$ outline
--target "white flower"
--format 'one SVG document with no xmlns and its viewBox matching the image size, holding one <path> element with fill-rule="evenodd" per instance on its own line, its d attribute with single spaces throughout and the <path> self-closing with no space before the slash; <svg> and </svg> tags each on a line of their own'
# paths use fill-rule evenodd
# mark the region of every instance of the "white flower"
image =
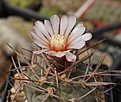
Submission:
<svg viewBox="0 0 121 102">
<path fill-rule="evenodd" d="M 91 39 L 92 35 L 89 33 L 82 34 L 85 32 L 85 28 L 83 24 L 81 23 L 80 23 L 74 28 L 76 21 L 76 17 L 72 16 L 62 16 L 61 20 L 57 15 L 52 15 L 49 22 L 49 20 L 44 20 L 44 25 L 41 21 L 37 21 L 35 22 L 34 31 L 30 33 L 33 37 L 34 41 L 34 43 L 38 45 L 41 49 L 37 51 L 35 51 L 35 54 L 39 54 L 43 52 L 51 56 L 61 57 L 66 56 L 66 59 L 71 62 L 75 62 L 76 60 L 76 55 L 75 55 L 69 51 L 73 50 L 71 49 L 79 49 L 85 46 L 85 41 Z"/>
</svg>

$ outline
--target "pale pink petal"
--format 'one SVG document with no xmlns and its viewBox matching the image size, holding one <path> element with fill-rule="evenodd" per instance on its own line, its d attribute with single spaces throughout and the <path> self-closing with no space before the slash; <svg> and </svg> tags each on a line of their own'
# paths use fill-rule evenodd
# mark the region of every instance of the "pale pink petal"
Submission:
<svg viewBox="0 0 121 102">
<path fill-rule="evenodd" d="M 48 48 L 48 46 L 37 40 L 36 40 L 33 42 L 42 48 Z"/>
<path fill-rule="evenodd" d="M 91 34 L 89 33 L 88 35 L 87 33 L 74 39 L 70 42 L 67 44 L 69 44 L 69 48 L 73 46 L 71 45 L 75 46 L 76 44 L 84 42 L 90 39 L 91 39 Z M 83 44 L 82 43 L 82 45 L 83 45 Z"/>
<path fill-rule="evenodd" d="M 45 41 L 46 43 L 50 43 L 49 42 L 47 39 L 35 25 L 34 27 L 33 27 L 35 31 L 38 36 L 39 37 Z"/>
<path fill-rule="evenodd" d="M 45 53 L 51 56 L 55 56 L 57 52 L 53 51 L 49 51 L 45 52 Z"/>
<path fill-rule="evenodd" d="M 72 34 L 75 33 L 80 29 L 81 29 L 80 34 L 83 34 L 85 32 L 85 28 L 82 22 L 78 23 L 80 24 L 77 24 L 75 28 L 73 29 Z"/>
<path fill-rule="evenodd" d="M 68 16 L 62 16 L 60 24 L 60 35 L 64 35 L 65 31 L 67 27 L 68 20 Z"/>
<path fill-rule="evenodd" d="M 80 41 L 84 41 L 82 37 L 80 36 L 76 38 L 69 43 L 69 47 L 70 46 L 79 42 Z"/>
<path fill-rule="evenodd" d="M 41 21 L 36 21 L 35 23 L 35 27 L 36 25 L 40 31 L 46 36 L 46 38 L 50 40 L 50 36 L 46 30 L 45 27 Z"/>
<path fill-rule="evenodd" d="M 37 55 L 42 53 L 41 50 L 37 50 L 39 51 L 33 51 L 34 54 L 38 54 Z"/>
<path fill-rule="evenodd" d="M 39 42 L 40 39 L 35 33 L 31 31 L 30 33 L 34 39 L 38 40 Z"/>
<path fill-rule="evenodd" d="M 69 43 L 73 40 L 77 38 L 82 35 L 85 31 L 85 27 L 81 24 L 83 23 L 81 23 L 77 25 L 74 29 L 70 35 L 68 39 L 68 43 Z"/>
<path fill-rule="evenodd" d="M 82 39 L 86 41 L 91 39 L 92 38 L 92 34 L 90 33 L 86 33 L 80 37 L 84 38 Z"/>
<path fill-rule="evenodd" d="M 48 43 L 41 38 L 36 34 L 34 32 L 30 32 L 30 33 L 32 36 L 34 40 L 36 40 L 44 45 L 46 45 L 47 47 Z"/>
<path fill-rule="evenodd" d="M 75 62 L 76 60 L 76 55 L 73 54 L 69 52 L 67 52 L 66 55 L 66 59 L 70 62 Z"/>
<path fill-rule="evenodd" d="M 34 54 L 40 54 L 44 52 L 48 51 L 48 49 L 42 49 L 44 50 L 33 51 Z"/>
<path fill-rule="evenodd" d="M 59 26 L 60 20 L 58 16 L 57 15 L 53 15 L 53 17 L 52 15 L 50 19 L 52 26 L 53 30 L 55 35 L 57 35 L 59 30 Z"/>
<path fill-rule="evenodd" d="M 61 57 L 65 55 L 67 52 L 68 51 L 65 51 L 61 52 L 57 52 L 55 56 L 57 57 Z"/>
<path fill-rule="evenodd" d="M 80 28 L 81 24 L 79 24 L 81 23 L 77 24 L 73 30 L 72 29 L 71 35 L 74 33 Z"/>
<path fill-rule="evenodd" d="M 69 49 L 79 49 L 85 46 L 85 41 L 79 41 L 79 42 L 72 45 L 67 48 Z"/>
<path fill-rule="evenodd" d="M 44 20 L 44 24 L 46 29 L 51 36 L 53 36 L 54 33 L 52 29 L 52 25 L 51 25 L 50 21 L 46 20 Z"/>
<path fill-rule="evenodd" d="M 69 16 L 68 18 L 68 22 L 67 27 L 65 33 L 64 37 L 65 35 L 65 38 L 67 38 L 70 32 L 74 26 L 76 22 L 76 17 L 74 16 Z"/>
</svg>

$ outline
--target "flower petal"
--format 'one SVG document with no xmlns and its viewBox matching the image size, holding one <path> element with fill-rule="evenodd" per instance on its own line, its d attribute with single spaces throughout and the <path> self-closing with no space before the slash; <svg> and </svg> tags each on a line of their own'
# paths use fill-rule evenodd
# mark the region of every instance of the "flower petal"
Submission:
<svg viewBox="0 0 121 102">
<path fill-rule="evenodd" d="M 57 35 L 59 30 L 59 26 L 60 20 L 58 16 L 57 15 L 53 15 L 53 17 L 52 15 L 50 19 L 52 26 L 53 30 L 55 35 Z"/>
<path fill-rule="evenodd" d="M 44 24 L 46 29 L 51 36 L 54 34 L 53 29 L 52 31 L 52 26 L 50 22 L 51 21 L 45 20 L 44 19 Z"/>
<path fill-rule="evenodd" d="M 32 36 L 35 42 L 37 39 L 38 42 L 44 44 L 42 45 L 46 45 L 47 47 L 48 43 L 41 38 L 35 33 L 34 32 L 30 32 L 30 33 Z M 37 43 L 37 45 L 38 45 L 38 44 Z M 41 44 L 40 44 L 40 45 L 41 45 Z"/>
<path fill-rule="evenodd" d="M 68 23 L 65 33 L 64 37 L 65 35 L 65 38 L 67 38 L 70 32 L 74 26 L 76 22 L 76 17 L 74 16 L 69 16 L 68 19 Z"/>
<path fill-rule="evenodd" d="M 48 51 L 48 49 L 42 49 L 44 50 L 33 51 L 34 54 L 40 54 L 46 51 Z"/>
<path fill-rule="evenodd" d="M 57 52 L 53 51 L 49 51 L 45 52 L 45 53 L 51 56 L 55 56 Z"/>
<path fill-rule="evenodd" d="M 91 39 L 92 38 L 92 34 L 90 33 L 86 33 L 80 37 L 84 38 L 82 39 L 86 41 Z"/>
<path fill-rule="evenodd" d="M 33 42 L 42 48 L 48 48 L 48 46 L 37 40 L 36 40 Z"/>
<path fill-rule="evenodd" d="M 68 49 L 79 49 L 83 47 L 84 47 L 85 43 L 85 41 L 79 41 L 79 42 L 69 46 Z"/>
<path fill-rule="evenodd" d="M 74 29 L 70 35 L 68 39 L 68 43 L 69 43 L 73 40 L 77 38 L 82 35 L 85 31 L 85 28 L 82 23 L 81 23 L 77 25 Z"/>
<path fill-rule="evenodd" d="M 82 37 L 81 36 L 73 40 L 69 43 L 69 47 L 70 46 L 79 42 L 80 41 L 84 41 Z"/>
<path fill-rule="evenodd" d="M 35 25 L 34 27 L 33 27 L 35 31 L 39 38 L 43 39 L 46 43 L 50 43 L 49 42 L 47 39 Z"/>
<path fill-rule="evenodd" d="M 68 20 L 68 16 L 64 16 L 66 15 L 62 16 L 60 24 L 60 35 L 64 35 L 65 31 L 67 27 Z"/>
<path fill-rule="evenodd" d="M 73 29 L 72 34 L 76 32 L 78 31 L 76 30 L 80 30 L 79 29 L 81 30 L 80 33 L 81 34 L 83 34 L 85 32 L 85 28 L 82 22 L 78 23 L 80 24 L 77 24 L 75 28 Z"/>
<path fill-rule="evenodd" d="M 73 54 L 69 52 L 67 52 L 66 55 L 66 59 L 70 62 L 75 62 L 76 60 L 76 55 Z"/>
<path fill-rule="evenodd" d="M 67 51 L 62 51 L 64 52 L 57 52 L 55 56 L 57 57 L 61 57 L 65 55 Z"/>
<path fill-rule="evenodd" d="M 50 36 L 46 30 L 45 27 L 41 21 L 36 21 L 35 23 L 35 27 L 36 25 L 40 31 L 46 36 L 46 38 L 50 40 Z"/>
</svg>

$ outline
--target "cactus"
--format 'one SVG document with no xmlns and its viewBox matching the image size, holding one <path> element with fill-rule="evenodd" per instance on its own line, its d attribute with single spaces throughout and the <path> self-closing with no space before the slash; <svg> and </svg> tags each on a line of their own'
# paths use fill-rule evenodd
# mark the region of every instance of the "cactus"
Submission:
<svg viewBox="0 0 121 102">
<path fill-rule="evenodd" d="M 13 79 L 17 80 L 21 80 L 19 88 L 17 88 L 15 95 L 17 95 L 21 90 L 22 89 L 25 93 L 26 98 L 26 102 L 94 102 L 101 99 L 99 95 L 97 90 L 98 86 L 103 85 L 107 85 L 108 84 L 99 80 L 100 76 L 102 78 L 98 72 L 98 68 L 100 67 L 102 61 L 101 60 L 94 69 L 92 68 L 91 57 L 94 53 L 94 51 L 93 51 L 87 55 L 80 59 L 79 56 L 84 52 L 91 48 L 86 47 L 86 43 L 85 42 L 91 39 L 92 35 L 88 33 L 83 34 L 85 30 L 85 28 L 82 23 L 79 24 L 74 28 L 74 26 L 76 22 L 76 18 L 73 16 L 62 16 L 61 21 L 57 15 L 53 15 L 50 19 L 50 21 L 45 20 L 44 25 L 43 24 L 43 23 L 39 21 L 35 22 L 34 31 L 31 32 L 32 38 L 33 36 L 33 41 L 37 46 L 33 52 L 31 58 L 29 58 L 15 51 L 19 57 L 23 58 L 27 66 L 19 66 L 18 68 L 14 62 L 15 68 L 19 76 L 19 77 Z M 104 90 L 102 87 L 101 91 Z M 90 61 L 87 63 L 85 62 Z M 15 98 L 14 96 L 13 101 Z M 74 29 L 72 30 L 73 27 Z"/>
<path fill-rule="evenodd" d="M 29 72 L 29 75 L 28 75 L 31 80 L 38 80 L 41 82 L 36 82 L 34 83 L 30 81 L 29 84 L 31 86 L 39 89 L 43 89 L 44 92 L 42 92 L 38 90 L 32 89 L 31 87 L 27 87 L 26 85 L 25 90 L 27 97 L 27 98 L 29 101 L 30 102 L 43 102 L 45 99 L 45 102 L 68 102 L 70 100 L 74 99 L 78 98 L 77 99 L 81 96 L 82 96 L 94 88 L 92 87 L 86 87 L 83 85 L 79 85 L 84 83 L 80 81 L 83 79 L 81 78 L 75 80 L 71 80 L 71 78 L 73 78 L 84 74 L 84 73 L 82 74 L 82 71 L 81 66 L 77 71 L 76 68 L 72 74 L 71 72 L 70 78 L 67 78 L 67 74 L 62 74 L 57 76 L 58 78 L 57 80 L 55 76 L 54 75 L 56 74 L 52 75 L 46 75 L 46 73 L 44 74 L 38 73 L 41 72 L 39 67 L 37 67 L 34 69 L 35 73 L 40 74 L 38 75 L 39 79 L 36 78 L 34 74 L 30 70 L 26 72 Z M 88 95 L 84 100 L 83 102 L 88 102 L 89 99 L 91 101 L 89 102 L 94 102 L 94 100 L 95 92 L 91 92 L 93 93 L 92 95 Z M 82 102 L 81 100 L 77 102 Z M 75 81 L 75 83 L 72 82 Z"/>
</svg>

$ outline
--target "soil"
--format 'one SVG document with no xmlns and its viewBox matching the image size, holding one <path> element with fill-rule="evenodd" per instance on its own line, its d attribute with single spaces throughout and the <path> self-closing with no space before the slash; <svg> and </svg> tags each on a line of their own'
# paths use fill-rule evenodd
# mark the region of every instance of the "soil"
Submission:
<svg viewBox="0 0 121 102">
<path fill-rule="evenodd" d="M 11 62 L 7 57 L 7 55 L 3 52 L 5 51 L 0 50 L 0 96 L 2 96 L 3 95 L 5 82 L 7 78 L 7 73 L 9 70 L 10 64 L 11 66 Z"/>
</svg>

